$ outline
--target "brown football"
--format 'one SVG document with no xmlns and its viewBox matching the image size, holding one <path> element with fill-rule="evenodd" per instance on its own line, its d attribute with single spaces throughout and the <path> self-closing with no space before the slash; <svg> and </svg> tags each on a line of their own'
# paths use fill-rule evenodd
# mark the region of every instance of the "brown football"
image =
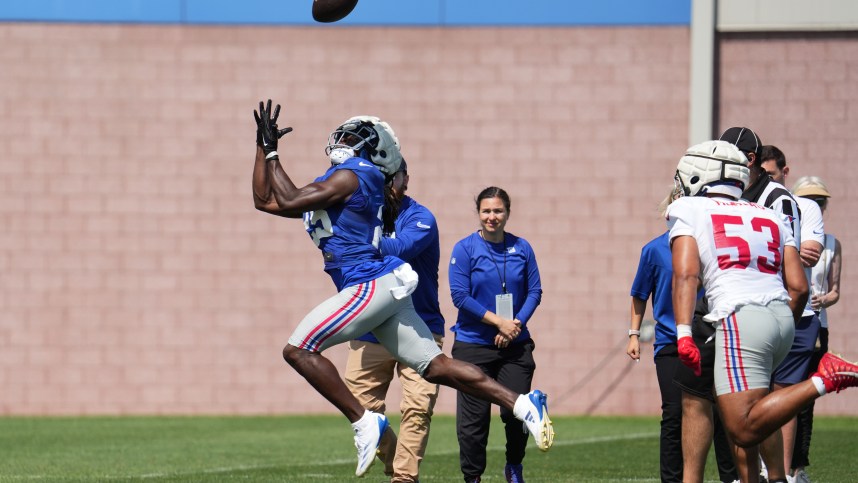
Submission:
<svg viewBox="0 0 858 483">
<path fill-rule="evenodd" d="M 358 0 L 313 0 L 312 14 L 315 21 L 325 23 L 329 23 L 338 21 L 350 14 L 357 4 Z"/>
</svg>

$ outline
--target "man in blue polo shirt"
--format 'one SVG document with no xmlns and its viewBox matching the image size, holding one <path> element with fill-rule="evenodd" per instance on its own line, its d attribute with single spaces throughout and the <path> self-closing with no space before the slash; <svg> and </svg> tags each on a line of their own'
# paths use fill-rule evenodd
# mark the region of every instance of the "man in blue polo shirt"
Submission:
<svg viewBox="0 0 858 483">
<path fill-rule="evenodd" d="M 677 351 L 677 335 L 672 300 L 672 256 L 669 244 L 669 233 L 665 232 L 646 244 L 642 249 L 638 267 L 631 289 L 631 324 L 626 352 L 633 360 L 640 361 L 640 330 L 646 309 L 648 299 L 652 298 L 652 315 L 656 322 L 653 352 L 662 403 L 662 413 L 660 443 L 660 474 L 662 483 L 681 483 L 683 479 L 685 464 L 696 464 L 701 461 L 699 455 L 683 455 L 682 438 L 683 424 L 682 409 L 683 400 L 681 388 L 672 382 L 677 368 L 680 364 Z M 715 414 L 714 436 L 717 464 L 722 482 L 733 482 L 737 477 L 730 446 L 720 422 Z M 662 218 L 669 204 L 680 196 L 681 192 L 674 188 L 661 204 L 660 211 Z M 693 445 L 705 449 L 708 455 L 709 443 Z M 712 437 L 705 433 L 701 438 L 711 441 Z"/>
</svg>

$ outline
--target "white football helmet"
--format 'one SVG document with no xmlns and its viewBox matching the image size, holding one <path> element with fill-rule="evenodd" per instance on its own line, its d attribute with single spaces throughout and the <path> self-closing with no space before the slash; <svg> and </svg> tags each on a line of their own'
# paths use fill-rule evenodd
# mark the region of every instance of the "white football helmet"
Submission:
<svg viewBox="0 0 858 483">
<path fill-rule="evenodd" d="M 726 141 L 715 140 L 704 142 L 690 147 L 679 161 L 675 177 L 677 183 L 685 196 L 695 196 L 699 194 L 704 194 L 715 186 L 722 185 L 739 187 L 739 193 L 747 187 L 750 175 L 747 157 L 734 145 Z"/>
<path fill-rule="evenodd" d="M 399 142 L 394 131 L 389 124 L 374 116 L 356 116 L 349 119 L 339 126 L 329 137 L 326 153 L 334 163 L 345 161 L 341 156 L 337 156 L 339 150 L 350 150 L 358 156 L 365 148 L 372 162 L 386 175 L 391 176 L 397 172 L 402 161 Z M 331 156 L 333 152 L 335 156 Z"/>
</svg>

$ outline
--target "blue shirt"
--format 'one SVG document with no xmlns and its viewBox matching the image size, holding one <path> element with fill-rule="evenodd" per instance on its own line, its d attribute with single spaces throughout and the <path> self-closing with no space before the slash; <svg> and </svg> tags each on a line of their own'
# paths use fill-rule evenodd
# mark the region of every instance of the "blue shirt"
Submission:
<svg viewBox="0 0 858 483">
<path fill-rule="evenodd" d="M 631 296 L 646 301 L 652 297 L 652 308 L 653 316 L 656 321 L 655 330 L 654 355 L 666 345 L 677 343 L 676 327 L 672 299 L 672 256 L 669 244 L 669 231 L 662 235 L 652 240 L 642 248 L 638 269 L 631 288 Z"/>
<path fill-rule="evenodd" d="M 392 255 L 408 262 L 420 277 L 415 291 L 411 295 L 413 303 L 417 312 L 434 334 L 444 334 L 444 319 L 441 313 L 438 296 L 438 274 L 440 255 L 439 232 L 434 215 L 426 208 L 406 195 L 402 201 L 399 213 L 395 221 L 395 232 L 389 237 L 385 236 L 381 240 L 381 252 L 386 255 Z M 377 339 L 370 333 L 358 338 L 360 340 L 378 343 Z"/>
<path fill-rule="evenodd" d="M 541 300 L 542 291 L 538 268 L 533 251 L 527 240 L 505 232 L 505 240 L 501 243 L 488 242 L 475 232 L 454 245 L 449 267 L 449 284 L 454 305 L 459 309 L 456 324 L 450 329 L 456 333 L 456 340 L 468 343 L 492 345 L 498 332 L 497 328 L 481 321 L 487 311 L 496 312 L 495 296 L 503 293 L 502 278 L 506 281 L 507 292 L 513 295 L 513 315 L 523 323 L 521 333 L 513 342 L 520 342 L 530 338 L 527 324 Z"/>
<path fill-rule="evenodd" d="M 394 256 L 382 256 L 379 249 L 382 227 L 381 211 L 384 204 L 384 176 L 378 168 L 369 161 L 355 157 L 347 160 L 341 164 L 333 165 L 321 176 L 315 179 L 316 183 L 327 179 L 338 170 L 350 170 L 358 177 L 359 186 L 348 200 L 329 207 L 304 214 L 305 229 L 323 254 L 325 270 L 331 277 L 339 291 L 347 287 L 369 281 L 391 272 L 404 262 Z"/>
</svg>

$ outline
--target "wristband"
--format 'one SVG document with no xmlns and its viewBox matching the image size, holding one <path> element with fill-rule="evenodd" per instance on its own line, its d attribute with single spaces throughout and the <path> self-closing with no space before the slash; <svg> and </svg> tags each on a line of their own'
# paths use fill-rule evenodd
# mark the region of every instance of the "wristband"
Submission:
<svg viewBox="0 0 858 483">
<path fill-rule="evenodd" d="M 630 337 L 633 335 L 640 336 L 641 333 L 640 330 L 630 329 L 629 328 L 628 335 Z"/>
<path fill-rule="evenodd" d="M 692 330 L 691 325 L 687 324 L 677 324 L 676 327 L 677 335 L 677 339 L 684 337 L 692 337 Z"/>
<path fill-rule="evenodd" d="M 279 156 L 277 151 L 271 151 L 271 152 L 267 154 L 265 159 L 268 160 L 272 159 L 273 158 L 278 158 L 279 160 Z"/>
</svg>

